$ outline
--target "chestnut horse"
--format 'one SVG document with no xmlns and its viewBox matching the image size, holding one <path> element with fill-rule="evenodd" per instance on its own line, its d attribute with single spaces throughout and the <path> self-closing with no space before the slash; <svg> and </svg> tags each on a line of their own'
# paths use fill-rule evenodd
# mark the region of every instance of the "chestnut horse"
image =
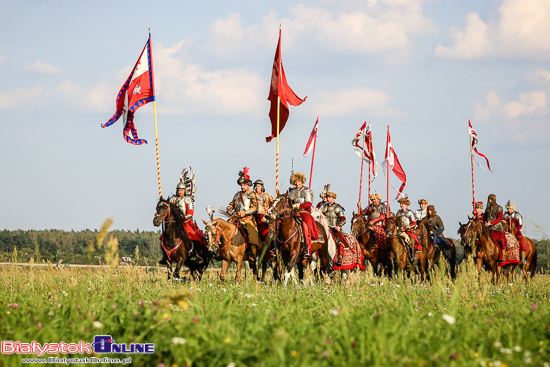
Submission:
<svg viewBox="0 0 550 367">
<path fill-rule="evenodd" d="M 200 280 L 209 263 L 211 257 L 208 251 L 202 245 L 199 241 L 194 241 L 189 238 L 183 227 L 184 217 L 183 213 L 180 208 L 161 197 L 156 207 L 156 212 L 154 216 L 153 223 L 157 227 L 162 224 L 161 246 L 164 254 L 168 261 L 166 263 L 168 270 L 168 280 L 172 276 L 177 279 L 180 277 L 181 266 L 186 265 L 189 269 L 192 278 Z M 189 258 L 189 252 L 194 251 L 203 259 L 201 264 Z M 172 274 L 172 262 L 176 263 L 175 271 Z"/>
<path fill-rule="evenodd" d="M 529 251 L 525 253 L 526 264 L 521 267 L 524 273 L 524 280 L 528 282 L 528 276 L 533 278 L 536 272 L 537 262 L 537 251 L 535 243 L 529 237 L 523 236 L 524 241 L 529 245 Z M 501 222 L 504 224 L 504 230 L 513 234 L 516 233 L 516 226 L 515 221 L 510 219 L 505 219 Z M 518 241 L 519 243 L 519 237 L 515 236 Z"/>
<path fill-rule="evenodd" d="M 374 274 L 381 275 L 384 270 L 391 276 L 391 264 L 389 256 L 391 250 L 387 249 L 386 250 L 378 249 L 375 245 L 375 236 L 371 226 L 367 225 L 367 221 L 363 215 L 354 213 L 351 222 L 351 235 L 357 239 L 363 254 L 364 262 L 365 264 L 368 259 L 372 266 Z M 380 270 L 378 270 L 378 264 L 381 264 Z"/>
<path fill-rule="evenodd" d="M 501 250 L 494 240 L 491 231 L 486 227 L 482 221 L 475 219 L 470 219 L 469 222 L 459 229 L 459 234 L 461 234 L 461 242 L 468 245 L 472 250 L 477 265 L 478 273 L 481 274 L 482 266 L 483 264 L 492 272 L 492 280 L 495 285 L 499 280 L 502 268 L 499 262 L 500 252 Z M 504 266 L 505 270 L 505 276 L 509 279 L 510 274 L 517 265 L 518 264 L 512 263 Z M 516 240 L 516 246 L 519 246 Z"/>
<path fill-rule="evenodd" d="M 270 215 L 275 216 L 276 220 L 272 222 L 271 227 L 276 226 L 276 246 L 281 255 L 285 269 L 284 281 L 286 286 L 296 264 L 298 267 L 298 276 L 301 281 L 303 279 L 304 269 L 309 265 L 309 259 L 305 257 L 305 242 L 302 247 L 303 237 L 302 221 L 300 217 L 291 207 L 285 195 L 279 195 L 270 209 Z M 329 252 L 329 236 L 324 226 L 318 222 L 315 222 L 319 231 L 319 239 L 312 242 L 312 255 L 318 251 L 321 264 L 320 270 L 326 274 L 330 274 L 332 270 L 332 258 Z"/>
<path fill-rule="evenodd" d="M 211 222 L 202 221 L 205 223 L 205 230 L 207 241 L 209 245 L 209 250 L 217 255 L 216 259 L 222 261 L 222 267 L 220 275 L 220 280 L 225 281 L 226 273 L 230 264 L 236 262 L 236 275 L 235 279 L 238 283 L 241 278 L 243 262 L 245 257 L 246 243 L 245 236 L 241 229 L 234 224 L 226 221 L 220 218 L 212 219 Z"/>
</svg>

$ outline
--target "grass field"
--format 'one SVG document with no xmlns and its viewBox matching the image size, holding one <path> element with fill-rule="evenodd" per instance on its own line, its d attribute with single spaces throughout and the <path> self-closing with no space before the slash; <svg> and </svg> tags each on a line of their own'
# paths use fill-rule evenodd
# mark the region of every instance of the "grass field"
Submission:
<svg viewBox="0 0 550 367">
<path fill-rule="evenodd" d="M 110 335 L 118 343 L 155 343 L 155 354 L 46 354 L 41 357 L 78 358 L 91 357 L 131 358 L 132 366 L 484 366 L 550 366 L 550 276 L 539 275 L 527 286 L 518 277 L 509 282 L 494 287 L 485 276 L 479 282 L 473 270 L 464 271 L 454 284 L 439 272 L 431 284 L 422 285 L 410 280 L 376 278 L 368 272 L 351 274 L 346 279 L 336 278 L 329 284 L 319 282 L 284 286 L 277 283 L 259 284 L 249 278 L 238 284 L 232 280 L 222 284 L 213 271 L 200 283 L 167 281 L 165 271 L 147 271 L 138 267 L 70 268 L 39 268 L 32 266 L 24 268 L 13 266 L 0 268 L 0 333 L 2 341 L 36 342 L 41 343 L 92 343 L 95 335 Z M 4 354 L 0 355 L 0 366 L 20 366 L 23 358 L 37 358 L 35 354 Z"/>
</svg>

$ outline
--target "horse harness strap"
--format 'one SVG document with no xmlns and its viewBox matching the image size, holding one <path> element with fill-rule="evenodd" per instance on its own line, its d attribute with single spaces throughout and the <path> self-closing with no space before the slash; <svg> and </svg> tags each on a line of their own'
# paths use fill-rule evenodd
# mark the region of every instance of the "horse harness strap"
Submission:
<svg viewBox="0 0 550 367">
<path fill-rule="evenodd" d="M 171 259 L 170 255 L 178 248 L 179 248 L 183 241 L 183 239 L 181 239 L 178 245 L 169 251 L 166 249 L 163 243 L 164 241 L 164 237 L 161 243 L 161 245 L 164 251 L 165 251 L 169 261 L 173 262 L 177 262 L 176 261 Z"/>
<path fill-rule="evenodd" d="M 235 226 L 235 230 L 233 234 L 229 240 L 223 245 L 224 246 L 219 249 L 222 250 L 230 243 L 231 243 L 231 242 L 237 233 L 239 227 L 237 226 Z"/>
</svg>

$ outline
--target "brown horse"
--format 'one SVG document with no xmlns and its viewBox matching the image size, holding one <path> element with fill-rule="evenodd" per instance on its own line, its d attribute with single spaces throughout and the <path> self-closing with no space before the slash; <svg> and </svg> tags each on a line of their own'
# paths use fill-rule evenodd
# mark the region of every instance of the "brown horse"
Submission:
<svg viewBox="0 0 550 367">
<path fill-rule="evenodd" d="M 298 276 L 301 281 L 303 278 L 304 270 L 309 264 L 309 259 L 305 257 L 305 243 L 303 237 L 302 221 L 298 214 L 292 209 L 287 199 L 284 195 L 279 195 L 270 210 L 272 216 L 276 218 L 270 226 L 277 227 L 276 234 L 276 245 L 282 259 L 285 269 L 284 281 L 286 285 L 290 277 L 293 272 L 294 266 L 298 265 Z M 319 239 L 312 242 L 312 247 L 311 254 L 318 252 L 321 264 L 320 270 L 326 274 L 330 274 L 332 270 L 332 259 L 329 252 L 329 239 L 328 234 L 325 228 L 322 224 L 315 222 L 319 231 Z"/>
<path fill-rule="evenodd" d="M 399 274 L 406 268 L 408 268 L 408 270 L 412 270 L 412 264 L 410 263 L 408 254 L 399 237 L 397 230 L 396 217 L 386 218 L 385 224 L 386 236 L 388 238 L 389 242 L 390 255 L 389 256 L 391 261 L 393 265 L 393 271 Z"/>
<path fill-rule="evenodd" d="M 220 218 L 213 219 L 209 222 L 203 221 L 205 224 L 205 230 L 207 241 L 209 245 L 209 250 L 217 254 L 216 260 L 222 260 L 222 267 L 220 275 L 220 280 L 225 281 L 226 273 L 229 266 L 232 262 L 236 262 L 236 275 L 235 279 L 238 283 L 241 278 L 243 262 L 245 257 L 246 241 L 244 233 L 234 224 L 226 221 Z"/>
<path fill-rule="evenodd" d="M 533 278 L 536 272 L 537 262 L 537 251 L 535 243 L 529 237 L 523 236 L 524 241 L 529 245 L 529 251 L 525 255 L 526 263 L 521 267 L 524 273 L 524 280 L 527 281 L 529 276 Z M 504 230 L 513 234 L 516 233 L 516 226 L 515 221 L 511 220 L 511 218 L 503 220 Z M 516 238 L 519 243 L 519 239 L 516 235 Z"/>
<path fill-rule="evenodd" d="M 502 267 L 499 262 L 500 252 L 501 250 L 494 240 L 491 231 L 486 227 L 482 221 L 475 219 L 470 219 L 464 228 L 460 229 L 462 243 L 466 243 L 472 250 L 477 265 L 478 273 L 481 275 L 482 265 L 484 265 L 491 271 L 493 283 L 498 282 L 501 273 Z M 505 276 L 509 279 L 510 274 L 517 265 L 515 262 L 504 266 L 505 270 Z M 519 245 L 516 240 L 516 246 L 520 246 Z"/>
<path fill-rule="evenodd" d="M 183 227 L 184 217 L 180 208 L 161 197 L 156 207 L 156 212 L 154 216 L 153 223 L 157 227 L 162 224 L 161 246 L 165 257 L 168 270 L 168 280 L 172 276 L 177 279 L 180 278 L 180 271 L 182 266 L 185 265 L 190 269 L 191 278 L 200 280 L 210 261 L 211 256 L 207 250 L 197 241 L 192 241 L 187 235 Z M 189 258 L 189 253 L 193 251 L 202 258 L 201 264 Z M 172 263 L 176 262 L 176 269 L 172 274 Z"/>
<path fill-rule="evenodd" d="M 389 256 L 389 249 L 385 250 L 379 249 L 375 245 L 375 236 L 371 226 L 366 224 L 367 222 L 363 215 L 354 213 L 351 222 L 351 233 L 358 241 L 362 252 L 365 264 L 367 260 L 371 263 L 374 274 L 381 275 L 384 270 L 391 276 L 391 264 Z M 378 271 L 378 265 L 382 265 Z"/>
<path fill-rule="evenodd" d="M 428 232 L 426 225 L 426 217 L 417 223 L 416 234 L 422 244 L 426 247 L 427 251 L 428 270 L 432 270 L 436 264 L 440 261 L 441 257 L 440 255 L 443 254 L 443 257 L 446 261 L 449 269 L 449 273 L 452 279 L 456 279 L 456 271 L 457 267 L 456 254 L 457 254 L 456 247 L 453 241 L 444 237 L 448 245 L 448 249 L 440 249 L 433 241 L 433 237 Z"/>
</svg>

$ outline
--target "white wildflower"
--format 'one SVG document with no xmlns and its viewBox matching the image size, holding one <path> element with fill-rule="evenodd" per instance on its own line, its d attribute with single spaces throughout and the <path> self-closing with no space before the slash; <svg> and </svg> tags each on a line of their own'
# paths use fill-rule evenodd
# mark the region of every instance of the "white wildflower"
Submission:
<svg viewBox="0 0 550 367">
<path fill-rule="evenodd" d="M 185 338 L 177 337 L 173 337 L 172 339 L 172 343 L 175 344 L 184 344 L 186 343 L 186 339 Z"/>
<path fill-rule="evenodd" d="M 512 354 L 512 350 L 508 348 L 500 348 L 500 352 L 504 354 Z"/>
<path fill-rule="evenodd" d="M 451 324 L 451 325 L 455 323 L 456 320 L 455 317 L 452 316 L 447 314 L 443 314 L 442 317 L 447 323 Z"/>
<path fill-rule="evenodd" d="M 513 347 L 513 350 L 516 352 L 521 352 L 522 348 L 521 347 L 516 345 L 516 346 Z"/>
<path fill-rule="evenodd" d="M 339 311 L 336 309 L 332 309 L 328 311 L 332 314 L 332 315 L 337 316 L 339 315 Z"/>
<path fill-rule="evenodd" d="M 99 328 L 98 329 L 103 327 L 103 324 L 102 323 L 98 321 L 94 321 L 93 323 L 93 327 L 95 328 Z"/>
<path fill-rule="evenodd" d="M 499 348 L 502 347 L 502 343 L 498 341 L 495 341 L 493 345 L 495 348 Z"/>
</svg>

